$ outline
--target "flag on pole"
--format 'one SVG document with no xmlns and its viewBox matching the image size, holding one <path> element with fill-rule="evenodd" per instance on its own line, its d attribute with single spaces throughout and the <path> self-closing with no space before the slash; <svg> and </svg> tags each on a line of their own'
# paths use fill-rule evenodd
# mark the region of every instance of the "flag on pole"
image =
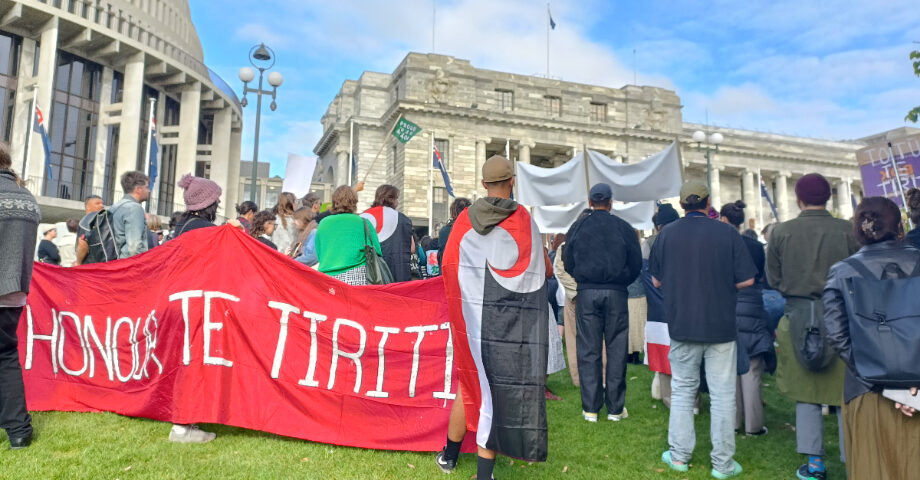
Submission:
<svg viewBox="0 0 920 480">
<path fill-rule="evenodd" d="M 400 118 L 391 134 L 399 141 L 404 144 L 405 144 L 421 130 L 419 126 L 403 118 Z"/>
<path fill-rule="evenodd" d="M 854 193 L 851 192 L 850 197 L 851 202 L 854 213 L 857 210 L 858 206 L 858 201 Z"/>
<path fill-rule="evenodd" d="M 41 136 L 43 146 L 45 155 L 45 162 L 48 179 L 52 179 L 51 154 L 51 146 L 50 139 L 47 133 L 45 126 L 43 114 L 36 102 L 35 105 L 35 122 L 32 129 Z"/>
<path fill-rule="evenodd" d="M 770 207 L 775 220 L 780 221 L 775 204 L 771 199 L 766 188 L 765 182 L 761 176 L 760 182 L 761 192 L 761 196 L 764 197 Z"/>
<path fill-rule="evenodd" d="M 440 153 L 435 145 L 433 152 L 433 167 L 438 169 L 441 173 L 447 191 L 450 197 L 454 197 L 454 193 L 451 186 L 448 174 L 444 166 L 441 158 Z"/>
<path fill-rule="evenodd" d="M 150 188 L 154 188 L 155 182 L 158 175 L 158 145 L 155 118 L 151 123 L 149 154 L 148 162 L 149 174 L 149 182 Z"/>
<path fill-rule="evenodd" d="M 550 11 L 549 10 L 549 5 L 548 7 L 550 28 L 554 30 L 556 25 L 555 21 L 553 19 Z"/>
</svg>

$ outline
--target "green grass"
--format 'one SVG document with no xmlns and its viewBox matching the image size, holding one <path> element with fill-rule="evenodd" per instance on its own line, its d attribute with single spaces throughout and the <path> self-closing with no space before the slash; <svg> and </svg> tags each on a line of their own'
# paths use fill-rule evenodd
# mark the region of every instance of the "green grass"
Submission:
<svg viewBox="0 0 920 480">
<path fill-rule="evenodd" d="M 446 477 L 436 467 L 431 453 L 374 451 L 312 443 L 254 431 L 216 425 L 203 426 L 218 433 L 218 439 L 206 445 L 177 445 L 166 441 L 169 424 L 106 414 L 40 412 L 33 414 L 36 437 L 31 448 L 11 453 L 0 443 L 0 478 L 180 479 L 193 478 L 416 479 L 467 479 L 475 474 L 475 455 L 462 454 L 457 470 Z M 659 456 L 667 447 L 667 408 L 650 397 L 651 374 L 645 366 L 629 366 L 628 399 L 629 418 L 617 424 L 603 420 L 594 425 L 582 421 L 578 390 L 571 385 L 567 371 L 551 375 L 548 386 L 565 399 L 561 402 L 548 402 L 549 432 L 549 460 L 535 465 L 499 456 L 495 471 L 496 478 L 555 479 L 559 478 L 584 479 L 607 478 L 644 479 L 701 479 L 710 478 L 708 397 L 704 396 L 703 413 L 696 418 L 697 446 L 689 473 L 667 471 Z M 762 479 L 795 478 L 793 473 L 803 458 L 795 453 L 794 404 L 776 392 L 772 375 L 765 380 L 766 422 L 770 432 L 766 437 L 737 437 L 737 459 L 746 470 L 741 478 Z M 832 477 L 843 478 L 843 469 L 838 460 L 836 417 L 825 417 L 827 460 Z"/>
</svg>

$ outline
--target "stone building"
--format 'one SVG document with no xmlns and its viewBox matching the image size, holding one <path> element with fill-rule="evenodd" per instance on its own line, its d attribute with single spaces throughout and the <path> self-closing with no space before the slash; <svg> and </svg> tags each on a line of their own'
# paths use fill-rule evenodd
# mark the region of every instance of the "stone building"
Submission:
<svg viewBox="0 0 920 480">
<path fill-rule="evenodd" d="M 315 180 L 340 185 L 347 183 L 349 152 L 355 154 L 358 181 L 370 170 L 365 191 L 359 195 L 363 206 L 369 205 L 377 185 L 388 182 L 403 190 L 400 207 L 419 227 L 427 225 L 430 213 L 436 224 L 446 221 L 449 200 L 439 173 L 434 175 L 433 208 L 429 214 L 428 197 L 430 142 L 434 142 L 445 161 L 455 194 L 472 198 L 485 193 L 479 184 L 479 167 L 488 156 L 508 152 L 513 160 L 548 167 L 559 166 L 583 148 L 597 150 L 621 162 L 636 163 L 679 139 L 686 177 L 706 178 L 706 156 L 691 139 L 693 131 L 720 132 L 725 140 L 711 156 L 711 177 L 713 205 L 743 199 L 757 228 L 773 220 L 765 202 L 760 202 L 759 173 L 778 208 L 781 220 L 798 214 L 793 188 L 796 180 L 806 173 L 820 172 L 831 180 L 835 194 L 829 207 L 844 218 L 852 215 L 851 193 L 859 200 L 862 191 L 854 152 L 865 145 L 866 141 L 830 141 L 686 123 L 682 120 L 680 97 L 673 91 L 654 87 L 628 85 L 617 89 L 474 68 L 469 61 L 441 55 L 409 53 L 392 73 L 364 72 L 358 80 L 346 80 L 322 119 L 324 134 L 313 151 L 320 157 Z M 400 115 L 422 127 L 424 131 L 403 146 L 389 134 Z"/>
<path fill-rule="evenodd" d="M 225 187 L 220 214 L 235 202 L 238 186 L 241 133 L 241 109 L 237 97 L 227 84 L 203 63 L 203 52 L 185 0 L 18 0 L 0 2 L 0 138 L 10 144 L 14 167 L 38 198 L 46 222 L 83 215 L 83 197 L 99 194 L 108 205 L 122 196 L 119 176 L 127 170 L 146 170 L 150 106 L 155 109 L 159 150 L 159 175 L 151 195 L 149 211 L 165 215 L 184 207 L 176 182 L 185 172 L 208 176 Z M 38 133 L 33 135 L 27 173 L 24 169 L 33 95 L 42 111 L 51 144 L 51 176 L 47 178 L 43 146 Z"/>
</svg>

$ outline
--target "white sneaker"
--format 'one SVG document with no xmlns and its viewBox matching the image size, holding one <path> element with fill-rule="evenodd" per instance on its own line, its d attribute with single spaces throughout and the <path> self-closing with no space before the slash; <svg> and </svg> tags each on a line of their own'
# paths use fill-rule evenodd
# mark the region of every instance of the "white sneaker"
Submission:
<svg viewBox="0 0 920 480">
<path fill-rule="evenodd" d="M 628 413 L 626 408 L 624 407 L 621 413 L 619 414 L 608 414 L 607 418 L 610 422 L 611 421 L 617 422 L 622 420 L 628 418 Z"/>
<path fill-rule="evenodd" d="M 598 414 L 596 413 L 583 412 L 583 415 L 585 420 L 591 423 L 597 423 L 598 419 Z"/>
<path fill-rule="evenodd" d="M 169 441 L 179 443 L 206 443 L 216 439 L 216 434 L 200 430 L 197 425 L 186 425 L 174 424 L 168 436 Z"/>
</svg>

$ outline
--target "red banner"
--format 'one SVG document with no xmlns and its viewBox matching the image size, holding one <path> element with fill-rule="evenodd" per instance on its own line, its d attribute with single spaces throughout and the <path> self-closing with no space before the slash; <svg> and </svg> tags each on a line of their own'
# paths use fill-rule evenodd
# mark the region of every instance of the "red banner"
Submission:
<svg viewBox="0 0 920 480">
<path fill-rule="evenodd" d="M 232 227 L 199 229 L 131 259 L 67 269 L 36 262 L 29 300 L 19 327 L 19 346 L 29 410 L 103 411 L 178 423 L 221 423 L 320 442 L 377 449 L 435 451 L 443 445 L 450 406 L 456 390 L 451 340 L 442 279 L 382 286 L 352 287 L 282 256 Z"/>
</svg>

